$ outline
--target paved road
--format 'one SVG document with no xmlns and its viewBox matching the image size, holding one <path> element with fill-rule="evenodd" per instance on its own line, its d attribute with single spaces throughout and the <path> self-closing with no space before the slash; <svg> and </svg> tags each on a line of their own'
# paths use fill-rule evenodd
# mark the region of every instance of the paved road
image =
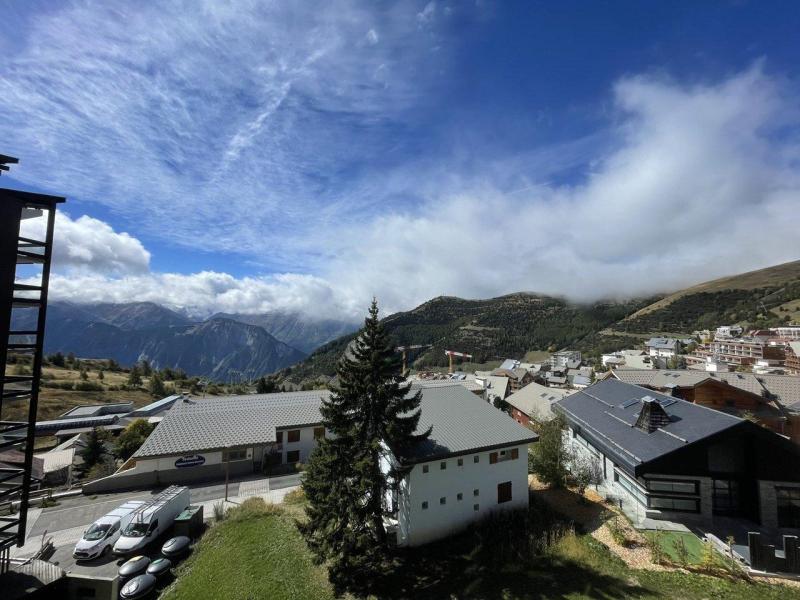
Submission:
<svg viewBox="0 0 800 600">
<path fill-rule="evenodd" d="M 44 509 L 29 531 L 29 537 L 40 535 L 45 531 L 49 532 L 84 527 L 128 500 L 145 500 L 151 498 L 164 488 L 159 488 L 152 491 L 139 491 L 91 496 L 78 496 L 60 499 L 58 506 Z M 268 480 L 251 478 L 229 482 L 228 497 L 234 497 L 239 495 L 241 485 L 255 492 L 270 490 L 278 490 L 299 485 L 301 476 L 296 474 L 271 478 Z M 225 484 L 209 484 L 190 485 L 191 503 L 196 504 L 225 498 Z"/>
</svg>

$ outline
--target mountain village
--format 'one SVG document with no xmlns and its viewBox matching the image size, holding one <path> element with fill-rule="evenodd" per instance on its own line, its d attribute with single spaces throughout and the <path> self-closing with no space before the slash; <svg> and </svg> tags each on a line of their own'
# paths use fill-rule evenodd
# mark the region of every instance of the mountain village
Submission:
<svg viewBox="0 0 800 600">
<path fill-rule="evenodd" d="M 407 359 L 428 346 L 385 347 L 384 385 L 394 385 L 404 415 L 416 405 L 412 442 L 401 443 L 382 438 L 379 465 L 385 485 L 378 505 L 388 549 L 426 548 L 495 522 L 508 526 L 547 505 L 546 491 L 577 490 L 577 505 L 603 506 L 603 517 L 591 525 L 568 513 L 562 516 L 574 527 L 589 528 L 625 562 L 636 547 L 660 568 L 694 568 L 752 578 L 800 579 L 800 383 L 800 324 L 748 331 L 736 325 L 721 325 L 683 337 L 651 337 L 634 348 L 621 348 L 593 360 L 570 348 L 535 354 L 537 361 L 507 358 L 489 370 L 460 370 L 473 355 L 447 349 L 448 370 L 411 369 Z M 373 334 L 384 340 L 375 304 L 364 329 L 348 345 L 340 361 L 339 381 L 330 388 L 270 392 L 245 389 L 234 395 L 181 390 L 142 406 L 123 401 L 74 406 L 56 418 L 30 421 L 25 442 L 7 423 L 0 457 L 7 522 L 18 526 L 19 535 L 5 535 L 4 570 L 36 576 L 43 590 L 63 589 L 72 597 L 135 598 L 161 590 L 172 568 L 232 515 L 255 502 L 280 505 L 303 498 L 330 475 L 312 474 L 319 447 L 339 438 L 329 412 L 346 393 L 350 369 L 366 369 Z M 33 369 L 42 369 L 41 328 L 7 331 L 6 359 L 28 351 Z M 58 200 L 4 190 L 3 208 L 17 204 L 17 221 L 54 211 Z M 45 292 L 12 282 L 7 297 L 18 308 L 46 306 Z M 3 398 L 27 397 L 31 378 L 7 374 Z M 9 255 L 18 265 L 48 257 L 25 249 L 40 242 L 23 237 Z M 88 463 L 119 447 L 125 438 L 128 450 L 101 470 L 87 471 Z"/>
</svg>

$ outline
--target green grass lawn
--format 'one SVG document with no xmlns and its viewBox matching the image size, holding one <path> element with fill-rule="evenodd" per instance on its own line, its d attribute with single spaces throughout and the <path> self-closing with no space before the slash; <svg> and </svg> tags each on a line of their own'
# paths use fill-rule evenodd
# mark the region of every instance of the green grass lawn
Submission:
<svg viewBox="0 0 800 600">
<path fill-rule="evenodd" d="M 649 531 L 644 534 L 651 541 L 657 540 L 663 551 L 673 563 L 680 564 L 680 557 L 676 545 L 682 540 L 687 552 L 688 560 L 688 564 L 698 564 L 702 561 L 703 543 L 697 536 L 691 533 L 668 531 L 662 531 L 657 534 L 653 531 Z"/>
<path fill-rule="evenodd" d="M 214 526 L 203 538 L 193 554 L 179 570 L 176 582 L 162 595 L 162 599 L 177 600 L 225 599 L 238 600 L 272 599 L 277 600 L 329 599 L 334 598 L 324 570 L 313 565 L 310 555 L 291 517 L 278 512 L 237 516 Z"/>
<path fill-rule="evenodd" d="M 785 600 L 800 596 L 793 588 L 712 577 L 691 573 L 631 570 L 602 544 L 590 536 L 569 534 L 541 555 L 507 561 L 499 566 L 489 561 L 493 547 L 480 548 L 469 534 L 436 544 L 411 550 L 400 556 L 396 572 L 386 574 L 378 597 L 392 599 L 478 598 L 492 600 L 596 599 L 684 599 Z M 239 515 L 211 528 L 191 557 L 178 571 L 178 578 L 162 597 L 169 600 L 224 599 L 333 599 L 324 568 L 315 566 L 296 528 L 291 512 L 262 509 Z"/>
</svg>

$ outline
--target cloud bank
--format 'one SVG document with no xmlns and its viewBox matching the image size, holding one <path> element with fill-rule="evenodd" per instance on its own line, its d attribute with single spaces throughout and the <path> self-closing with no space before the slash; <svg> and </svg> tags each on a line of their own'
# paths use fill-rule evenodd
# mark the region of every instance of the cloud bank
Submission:
<svg viewBox="0 0 800 600">
<path fill-rule="evenodd" d="M 703 280 L 800 258 L 800 122 L 798 85 L 756 64 L 726 79 L 690 84 L 647 73 L 622 78 L 608 88 L 606 120 L 584 137 L 547 146 L 534 139 L 525 154 L 512 154 L 481 144 L 459 144 L 459 132 L 439 132 L 443 139 L 428 138 L 425 106 L 448 103 L 438 86 L 452 59 L 447 24 L 460 5 L 421 1 L 390 8 L 371 3 L 287 3 L 188 1 L 165 5 L 75 2 L 36 15 L 24 37 L 0 25 L 6 56 L 0 68 L 0 137 L 24 159 L 13 175 L 40 188 L 103 205 L 115 225 L 87 216 L 59 216 L 52 297 L 84 302 L 150 300 L 196 312 L 294 310 L 321 316 L 359 318 L 374 294 L 388 312 L 407 309 L 440 294 L 477 298 L 531 290 L 583 301 L 664 292 Z M 258 261 L 247 278 L 223 272 L 154 273 L 149 251 L 136 235 L 146 231 L 149 238 L 186 251 L 220 252 Z"/>
<path fill-rule="evenodd" d="M 800 141 L 797 127 L 800 123 L 790 89 L 757 66 L 714 85 L 683 86 L 667 80 L 643 76 L 623 79 L 614 86 L 615 115 L 609 136 L 615 141 L 608 153 L 596 157 L 580 185 L 540 185 L 520 193 L 506 193 L 487 183 L 461 182 L 459 193 L 436 192 L 413 213 L 390 213 L 360 225 L 336 227 L 321 240 L 336 254 L 317 275 L 291 273 L 238 279 L 223 273 L 205 272 L 187 275 L 142 272 L 147 263 L 147 252 L 139 242 L 92 218 L 58 219 L 59 246 L 67 269 L 54 277 L 52 295 L 72 300 L 108 301 L 149 300 L 185 307 L 197 312 L 295 310 L 317 315 L 358 318 L 374 293 L 388 311 L 404 310 L 439 294 L 486 297 L 523 290 L 562 295 L 578 301 L 625 297 L 669 290 L 714 277 L 798 259 L 800 222 Z M 107 277 L 110 266 L 124 267 L 124 277 Z"/>
</svg>

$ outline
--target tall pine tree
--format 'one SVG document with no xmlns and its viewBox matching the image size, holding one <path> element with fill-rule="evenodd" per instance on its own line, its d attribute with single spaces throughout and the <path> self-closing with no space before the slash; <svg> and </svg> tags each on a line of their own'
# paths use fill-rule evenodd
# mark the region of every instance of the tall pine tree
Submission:
<svg viewBox="0 0 800 600">
<path fill-rule="evenodd" d="M 373 300 L 364 328 L 340 361 L 337 371 L 338 382 L 330 398 L 324 401 L 321 410 L 328 437 L 320 441 L 309 461 L 303 487 L 309 501 L 308 523 L 302 528 L 308 543 L 319 561 L 327 563 L 330 579 L 337 591 L 367 592 L 381 569 L 386 556 L 387 536 L 383 519 L 392 512 L 386 501 L 402 473 L 380 468 L 388 449 L 395 453 L 426 438 L 430 432 L 415 434 L 419 422 L 421 393 L 410 394 L 410 385 L 405 384 L 394 347 L 378 318 L 378 303 Z"/>
</svg>

